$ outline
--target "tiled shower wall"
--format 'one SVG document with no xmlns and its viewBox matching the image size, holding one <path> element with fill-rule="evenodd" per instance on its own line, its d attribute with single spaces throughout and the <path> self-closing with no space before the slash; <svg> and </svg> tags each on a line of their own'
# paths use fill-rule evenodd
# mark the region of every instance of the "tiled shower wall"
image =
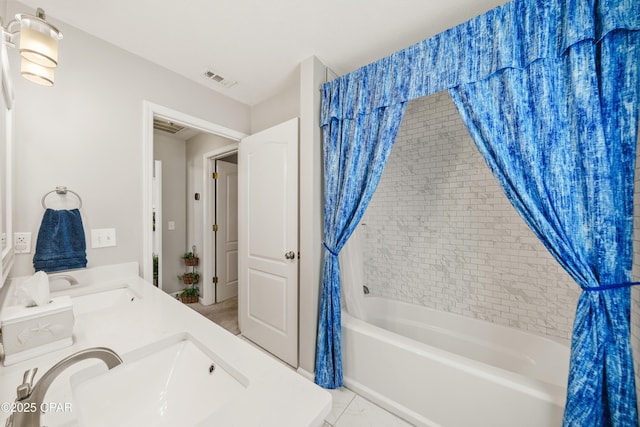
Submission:
<svg viewBox="0 0 640 427">
<path fill-rule="evenodd" d="M 562 338 L 570 338 L 579 288 L 550 255 L 509 203 L 477 151 L 448 94 L 443 92 L 410 102 L 379 186 L 363 219 L 365 282 L 372 293 Z M 636 384 L 640 398 L 640 285 L 632 290 L 632 342 L 635 359 Z M 640 149 L 636 169 L 635 223 L 633 280 L 640 281 Z"/>
<path fill-rule="evenodd" d="M 365 282 L 372 293 L 562 338 L 570 337 L 579 288 L 550 255 L 509 203 L 477 151 L 448 94 L 442 92 L 410 103 L 379 186 L 363 219 L 361 227 L 364 237 Z M 632 314 L 631 337 L 635 358 L 636 386 L 640 398 L 640 285 L 632 289 Z M 635 220 L 633 280 L 640 281 L 640 150 L 637 151 L 636 175 Z"/>
<path fill-rule="evenodd" d="M 564 339 L 570 338 L 579 290 L 577 285 L 541 244 L 508 201 L 477 150 L 447 91 L 410 102 L 378 188 L 363 218 L 361 227 L 364 237 L 365 283 L 373 294 L 414 303 Z"/>
</svg>

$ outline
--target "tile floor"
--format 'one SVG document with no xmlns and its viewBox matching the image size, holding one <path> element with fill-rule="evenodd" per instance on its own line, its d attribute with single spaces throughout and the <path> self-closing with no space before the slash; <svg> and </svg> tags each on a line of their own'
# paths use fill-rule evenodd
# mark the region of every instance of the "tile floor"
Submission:
<svg viewBox="0 0 640 427">
<path fill-rule="evenodd" d="M 345 388 L 342 388 L 334 390 L 330 390 L 333 398 L 333 406 L 332 411 L 326 418 L 323 427 L 408 427 L 412 425 L 410 424 L 351 391 Z"/>
<path fill-rule="evenodd" d="M 339 389 L 328 391 L 332 394 L 333 402 L 332 410 L 325 420 L 323 427 L 410 427 L 410 424 L 344 387 Z M 191 308 L 235 334 L 239 333 L 237 326 L 237 299 L 210 306 L 203 306 L 199 303 L 187 305 Z M 242 339 L 253 345 L 278 361 L 282 362 L 241 335 L 237 335 Z M 235 303 L 235 311 L 233 306 Z"/>
</svg>

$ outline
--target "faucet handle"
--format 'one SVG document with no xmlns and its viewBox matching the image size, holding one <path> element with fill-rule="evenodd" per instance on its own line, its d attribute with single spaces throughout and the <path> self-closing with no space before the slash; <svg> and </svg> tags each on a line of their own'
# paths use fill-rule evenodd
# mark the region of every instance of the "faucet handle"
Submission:
<svg viewBox="0 0 640 427">
<path fill-rule="evenodd" d="M 17 387 L 17 400 L 22 400 L 30 396 L 32 390 L 33 382 L 35 376 L 37 372 L 38 368 L 37 367 L 28 370 L 24 372 L 23 379 L 23 383 Z"/>
</svg>

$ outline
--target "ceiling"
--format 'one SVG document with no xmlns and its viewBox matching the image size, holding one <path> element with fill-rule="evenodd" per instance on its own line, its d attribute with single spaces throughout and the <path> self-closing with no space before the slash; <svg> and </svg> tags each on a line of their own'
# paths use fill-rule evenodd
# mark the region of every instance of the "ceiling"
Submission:
<svg viewBox="0 0 640 427">
<path fill-rule="evenodd" d="M 340 76 L 472 18 L 506 2 L 506 0 L 327 0 L 96 0 L 20 0 L 31 8 L 43 7 L 48 17 L 69 24 L 248 105 L 254 105 L 278 92 L 296 71 L 300 62 L 314 54 Z M 207 69 L 236 84 L 229 88 L 203 77 Z M 64 50 L 64 38 L 60 46 Z"/>
</svg>

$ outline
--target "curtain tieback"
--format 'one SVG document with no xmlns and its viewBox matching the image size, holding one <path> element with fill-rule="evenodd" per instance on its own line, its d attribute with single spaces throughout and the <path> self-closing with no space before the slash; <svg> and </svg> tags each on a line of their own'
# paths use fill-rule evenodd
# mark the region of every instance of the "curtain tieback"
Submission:
<svg viewBox="0 0 640 427">
<path fill-rule="evenodd" d="M 631 287 L 636 285 L 640 285 L 640 282 L 624 282 L 622 283 L 614 284 L 598 286 L 596 287 L 582 287 L 583 292 L 584 291 L 600 291 L 612 289 Z"/>
<path fill-rule="evenodd" d="M 335 257 L 338 257 L 338 253 L 334 252 L 326 243 L 326 242 L 323 241 L 323 245 L 328 252 Z"/>
</svg>

